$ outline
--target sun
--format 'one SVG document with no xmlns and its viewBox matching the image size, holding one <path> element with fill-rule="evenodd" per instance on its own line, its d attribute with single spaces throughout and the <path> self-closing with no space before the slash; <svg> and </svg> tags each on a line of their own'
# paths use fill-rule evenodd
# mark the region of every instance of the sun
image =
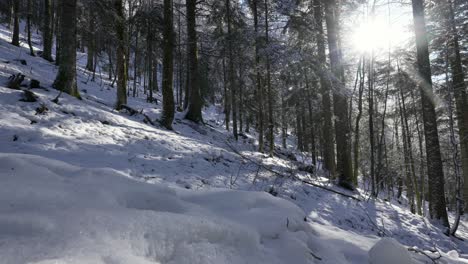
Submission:
<svg viewBox="0 0 468 264">
<path fill-rule="evenodd" d="M 351 33 L 351 40 L 353 49 L 357 50 L 357 51 L 366 53 L 384 51 L 388 51 L 388 49 L 400 44 L 404 41 L 405 37 L 405 31 L 401 28 L 389 25 L 390 24 L 383 19 L 379 19 L 378 17 L 371 20 L 360 23 Z"/>
</svg>

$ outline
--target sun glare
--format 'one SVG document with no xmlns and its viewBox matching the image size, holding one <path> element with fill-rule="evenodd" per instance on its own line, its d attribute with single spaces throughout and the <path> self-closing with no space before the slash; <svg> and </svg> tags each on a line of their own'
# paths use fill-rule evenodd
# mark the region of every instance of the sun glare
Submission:
<svg viewBox="0 0 468 264">
<path fill-rule="evenodd" d="M 399 45 L 404 41 L 405 37 L 405 31 L 401 28 L 398 29 L 389 25 L 388 23 L 380 19 L 374 19 L 374 20 L 361 23 L 352 33 L 352 37 L 351 39 L 353 48 L 358 51 L 363 52 L 372 52 L 387 51 L 389 47 L 394 47 L 395 45 Z"/>
</svg>

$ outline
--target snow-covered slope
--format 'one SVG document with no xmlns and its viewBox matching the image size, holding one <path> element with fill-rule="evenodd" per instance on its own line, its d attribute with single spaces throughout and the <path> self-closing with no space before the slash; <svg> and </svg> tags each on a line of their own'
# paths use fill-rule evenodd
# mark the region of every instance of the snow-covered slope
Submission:
<svg viewBox="0 0 468 264">
<path fill-rule="evenodd" d="M 181 113 L 177 114 L 174 133 L 146 123 L 142 114 L 133 115 L 113 110 L 116 91 L 98 74 L 94 83 L 83 67 L 86 55 L 79 53 L 78 83 L 83 100 L 77 100 L 66 95 L 61 96 L 58 104 L 50 102 L 59 93 L 51 87 L 57 68 L 47 61 L 29 56 L 25 47 L 19 49 L 7 43 L 11 32 L 0 26 L 0 202 L 0 263 L 331 263 L 369 263 L 368 251 L 383 236 L 391 237 L 408 247 L 418 247 L 434 258 L 442 254 L 441 263 L 468 263 L 458 255 L 468 253 L 466 242 L 446 237 L 438 226 L 410 213 L 402 204 L 380 200 L 359 202 L 302 183 L 287 176 L 296 171 L 297 163 L 283 157 L 269 158 L 255 152 L 253 134 L 235 143 L 221 125 L 221 111 L 214 106 L 205 109 L 206 126 L 198 126 L 183 120 Z M 36 103 L 19 102 L 23 92 L 5 88 L 7 77 L 17 72 L 38 80 L 45 89 L 32 89 L 39 97 Z M 156 120 L 161 110 L 159 105 L 147 103 L 141 90 L 138 98 L 129 97 L 129 105 Z M 302 173 L 299 177 L 334 188 L 327 179 Z M 412 252 L 411 257 L 415 263 L 430 263 L 429 257 Z M 468 240 L 466 220 L 461 223 L 459 236 Z M 379 246 L 372 251 L 372 259 L 386 257 Z M 40 114 L 35 110 L 44 105 L 48 110 Z M 241 158 L 233 149 L 248 157 L 255 162 Z M 278 199 L 264 191 L 277 194 Z M 282 174 L 274 174 L 265 167 Z M 36 36 L 35 43 L 41 42 Z"/>
</svg>

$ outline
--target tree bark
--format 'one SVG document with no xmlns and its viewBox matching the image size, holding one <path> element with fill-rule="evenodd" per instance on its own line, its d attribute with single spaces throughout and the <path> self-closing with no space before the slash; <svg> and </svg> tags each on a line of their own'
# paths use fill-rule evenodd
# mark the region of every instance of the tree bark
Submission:
<svg viewBox="0 0 468 264">
<path fill-rule="evenodd" d="M 60 14 L 61 22 L 61 32 L 60 45 L 62 46 L 61 55 L 61 63 L 59 66 L 59 70 L 53 85 L 55 88 L 67 93 L 80 99 L 80 97 L 77 85 L 76 76 L 76 24 L 77 2 L 76 0 L 64 0 L 60 2 L 61 16 Z"/>
<path fill-rule="evenodd" d="M 255 44 L 255 71 L 256 93 L 256 97 L 258 105 L 258 143 L 259 141 L 258 151 L 264 153 L 264 123 L 263 102 L 263 88 L 261 83 L 260 68 L 259 70 L 260 64 L 260 56 L 259 52 L 260 46 L 260 42 L 258 28 L 258 19 L 257 0 L 252 0 L 252 9 L 254 20 Z"/>
<path fill-rule="evenodd" d="M 230 0 L 226 0 L 226 9 L 228 37 L 227 39 L 228 53 L 228 57 L 229 63 L 228 61 L 229 73 L 229 89 L 231 93 L 232 120 L 233 122 L 233 135 L 236 141 L 238 140 L 237 114 L 237 88 L 235 82 L 234 57 L 233 59 L 233 49 L 232 45 L 234 41 L 233 38 L 232 28 L 231 15 L 231 7 Z"/>
<path fill-rule="evenodd" d="M 330 91 L 331 91 L 330 82 L 327 76 L 325 65 L 326 60 L 324 32 L 323 27 L 323 17 L 322 0 L 314 0 L 314 10 L 315 24 L 317 28 L 317 48 L 319 61 L 324 63 L 320 63 L 320 91 L 322 99 L 323 125 L 321 133 L 322 133 L 324 153 L 324 165 L 330 174 L 331 178 L 337 177 L 336 176 L 335 151 L 334 146 L 332 117 Z"/>
<path fill-rule="evenodd" d="M 173 22 L 172 0 L 164 0 L 164 16 L 163 49 L 163 70 L 162 83 L 163 105 L 163 109 L 161 121 L 161 124 L 168 129 L 172 129 L 172 123 L 174 118 L 175 106 L 174 102 L 173 85 L 173 55 L 174 45 Z"/>
<path fill-rule="evenodd" d="M 338 183 L 341 187 L 353 190 L 354 188 L 352 181 L 352 164 L 349 146 L 350 129 L 348 119 L 348 106 L 344 78 L 344 69 L 342 63 L 341 52 L 338 43 L 338 20 L 336 0 L 328 0 L 325 4 L 329 51 L 330 63 L 333 75 L 332 80 L 332 85 L 334 86 L 333 93 L 334 112 L 336 117 L 335 124 L 336 149 L 337 157 L 337 165 Z"/>
<path fill-rule="evenodd" d="M 19 41 L 19 11 L 20 5 L 19 0 L 14 0 L 13 3 L 13 30 L 12 41 L 11 43 L 15 46 L 19 46 L 20 42 Z"/>
<path fill-rule="evenodd" d="M 116 13 L 116 17 L 115 28 L 118 42 L 117 45 L 117 101 L 115 106 L 116 110 L 120 110 L 122 106 L 127 104 L 127 95 L 126 91 L 127 81 L 127 70 L 126 47 L 126 39 L 127 41 L 126 32 L 125 19 L 124 6 L 123 0 L 115 0 L 114 3 Z"/>
<path fill-rule="evenodd" d="M 424 12 L 423 0 L 412 0 L 414 25 L 416 37 L 417 59 L 418 72 L 421 77 L 418 85 L 420 90 L 423 109 L 423 118 L 427 159 L 429 187 L 429 204 L 431 217 L 442 221 L 445 226 L 449 227 L 445 198 L 444 177 L 438 132 L 437 123 L 432 85 L 430 64 L 428 44 Z"/>
<path fill-rule="evenodd" d="M 31 26 L 32 20 L 31 22 L 32 14 L 32 0 L 27 0 L 27 40 L 31 56 L 35 56 L 35 54 L 32 46 L 31 33 Z"/>
<path fill-rule="evenodd" d="M 45 59 L 49 61 L 53 61 L 52 56 L 53 35 L 52 28 L 52 13 L 53 13 L 51 0 L 44 0 L 44 9 L 43 30 L 43 50 L 42 57 Z"/>
<path fill-rule="evenodd" d="M 198 64 L 197 43 L 196 20 L 196 10 L 197 0 L 186 0 L 187 33 L 188 35 L 188 52 L 189 72 L 189 76 L 190 96 L 188 108 L 185 118 L 193 122 L 198 123 L 203 122 L 202 114 L 202 110 L 203 102 L 201 97 L 199 84 L 198 81 Z"/>
</svg>

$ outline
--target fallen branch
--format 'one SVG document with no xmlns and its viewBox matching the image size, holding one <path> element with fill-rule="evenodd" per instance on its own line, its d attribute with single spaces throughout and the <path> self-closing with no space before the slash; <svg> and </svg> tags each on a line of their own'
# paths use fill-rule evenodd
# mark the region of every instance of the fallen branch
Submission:
<svg viewBox="0 0 468 264">
<path fill-rule="evenodd" d="M 361 201 L 361 199 L 351 195 L 334 190 L 329 188 L 300 178 L 292 174 L 291 173 L 292 178 L 308 185 L 316 187 L 333 193 L 338 194 L 357 201 Z M 247 157 L 239 152 L 238 150 L 233 147 L 233 146 L 226 142 L 226 144 L 231 150 L 242 158 L 255 164 L 272 173 L 277 175 L 278 176 L 287 178 L 288 176 L 281 173 L 263 164 L 256 161 L 251 158 Z"/>
<path fill-rule="evenodd" d="M 437 259 L 438 261 L 439 259 L 443 257 L 442 256 L 439 252 L 439 256 L 437 257 L 433 257 L 421 250 L 414 248 L 408 248 L 408 251 L 418 253 L 423 255 L 430 259 L 432 262 L 433 263 L 437 263 Z"/>
<path fill-rule="evenodd" d="M 147 115 L 143 113 L 143 110 L 139 111 L 135 109 L 130 107 L 127 105 L 121 105 L 122 109 L 124 109 L 128 111 L 131 117 L 132 116 L 138 114 L 140 114 L 144 116 L 144 120 L 142 120 L 146 123 L 149 123 L 154 126 L 155 126 L 155 124 Z"/>
</svg>

